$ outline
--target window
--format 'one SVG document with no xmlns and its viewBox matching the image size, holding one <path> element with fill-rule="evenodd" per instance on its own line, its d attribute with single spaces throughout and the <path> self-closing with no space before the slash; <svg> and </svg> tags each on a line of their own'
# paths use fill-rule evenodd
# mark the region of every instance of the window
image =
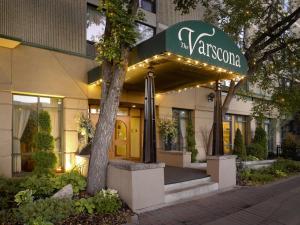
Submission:
<svg viewBox="0 0 300 225">
<path fill-rule="evenodd" d="M 104 34 L 105 28 L 105 17 L 98 12 L 96 7 L 91 5 L 88 5 L 87 8 L 87 22 L 86 27 L 87 25 L 86 37 L 88 41 L 93 42 L 97 42 L 99 41 L 101 36 Z"/>
<path fill-rule="evenodd" d="M 54 146 L 54 152 L 56 153 L 58 161 L 58 167 L 62 167 L 63 163 L 62 156 L 62 140 L 61 136 L 62 130 L 62 99 L 56 98 L 34 96 L 24 95 L 13 95 L 13 165 L 13 173 L 26 172 L 30 172 L 34 169 L 34 165 L 31 157 L 33 152 L 37 150 L 35 147 L 35 137 L 38 131 L 38 123 L 39 113 L 42 111 L 46 111 L 50 115 L 51 125 L 51 134 L 54 138 L 55 143 Z"/>
<path fill-rule="evenodd" d="M 140 23 L 141 22 L 137 22 L 136 25 L 137 32 L 139 33 L 138 40 L 137 38 L 137 43 L 135 44 L 138 44 L 149 39 L 155 35 L 155 28 L 152 27 L 148 25 Z"/>
<path fill-rule="evenodd" d="M 156 3 L 155 5 L 156 0 L 139 0 L 140 7 L 145 10 L 151 12 L 155 13 L 156 11 Z"/>
<path fill-rule="evenodd" d="M 235 137 L 236 130 L 239 128 L 241 132 L 244 139 L 244 143 L 247 143 L 247 137 L 248 133 L 247 128 L 247 116 L 237 115 L 226 114 L 223 119 L 223 133 L 224 149 L 224 153 L 226 154 L 230 154 L 232 151 L 234 146 L 233 145 Z"/>
<path fill-rule="evenodd" d="M 223 125 L 223 134 L 224 148 L 224 152 L 225 154 L 229 154 L 231 152 L 232 148 L 232 116 L 230 115 L 226 115 L 224 116 Z"/>
<path fill-rule="evenodd" d="M 180 109 L 173 109 L 172 114 L 173 114 L 173 118 L 176 122 L 177 126 L 177 138 L 175 141 L 175 149 L 179 151 L 186 151 L 187 149 L 187 138 L 186 134 L 187 128 L 189 121 L 191 118 L 191 112 L 190 110 Z"/>
</svg>

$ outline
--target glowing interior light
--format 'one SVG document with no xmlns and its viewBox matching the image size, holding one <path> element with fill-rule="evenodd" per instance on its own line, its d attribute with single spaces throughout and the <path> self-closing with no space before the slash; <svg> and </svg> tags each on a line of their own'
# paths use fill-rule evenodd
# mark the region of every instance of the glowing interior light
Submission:
<svg viewBox="0 0 300 225">
<path fill-rule="evenodd" d="M 198 88 L 200 88 L 200 85 L 195 86 Z"/>
<path fill-rule="evenodd" d="M 216 68 L 213 66 L 210 68 L 213 70 Z"/>
<path fill-rule="evenodd" d="M 169 52 L 166 54 L 169 56 L 172 54 Z"/>
<path fill-rule="evenodd" d="M 195 64 L 199 64 L 199 62 L 197 61 L 195 61 Z"/>
<path fill-rule="evenodd" d="M 40 97 L 40 101 L 41 103 L 50 104 L 51 103 L 51 99 L 46 97 Z"/>
<path fill-rule="evenodd" d="M 182 60 L 180 59 L 182 58 L 177 58 L 178 61 Z"/>
<path fill-rule="evenodd" d="M 202 64 L 205 66 L 207 66 L 207 64 L 205 63 Z"/>
<path fill-rule="evenodd" d="M 158 59 L 158 56 L 156 55 L 155 54 L 154 59 Z"/>
<path fill-rule="evenodd" d="M 150 61 L 147 59 L 144 61 L 147 63 Z"/>
<path fill-rule="evenodd" d="M 187 63 L 191 63 L 191 60 L 187 60 Z"/>
</svg>

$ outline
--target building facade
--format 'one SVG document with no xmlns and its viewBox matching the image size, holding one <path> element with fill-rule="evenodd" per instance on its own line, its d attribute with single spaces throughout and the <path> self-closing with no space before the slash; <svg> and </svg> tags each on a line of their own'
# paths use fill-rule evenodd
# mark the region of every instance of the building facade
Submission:
<svg viewBox="0 0 300 225">
<path fill-rule="evenodd" d="M 76 155 L 81 149 L 82 142 L 78 130 L 78 123 L 81 114 L 89 116 L 95 126 L 98 119 L 99 101 L 101 94 L 100 84 L 90 84 L 88 74 L 97 68 L 98 64 L 94 61 L 95 49 L 93 45 L 97 40 L 104 29 L 105 21 L 103 16 L 97 12 L 97 0 L 78 1 L 66 0 L 29 0 L 25 2 L 20 0 L 2 0 L 0 4 L 0 138 L 0 175 L 10 176 L 32 171 L 34 165 L 30 155 L 35 151 L 34 142 L 34 137 L 38 129 L 39 112 L 47 110 L 51 120 L 51 133 L 55 141 L 55 151 L 58 158 L 58 170 L 70 170 L 76 165 Z M 190 156 L 187 152 L 187 126 L 192 123 L 195 135 L 198 152 L 197 160 L 205 160 L 207 152 L 206 144 L 213 120 L 213 108 L 212 89 L 208 87 L 197 87 L 170 92 L 156 94 L 156 112 L 159 119 L 171 118 L 175 120 L 177 125 L 177 137 L 170 151 L 166 151 L 159 137 L 157 154 L 159 160 L 175 166 L 185 166 L 190 160 Z M 110 158 L 119 158 L 140 161 L 142 157 L 143 131 L 144 92 L 124 90 L 122 94 L 120 106 L 110 153 Z M 140 8 L 145 14 L 145 21 L 137 21 L 136 26 L 140 36 L 137 43 L 143 42 L 172 25 L 181 21 L 190 20 L 201 20 L 203 16 L 203 10 L 200 6 L 188 15 L 184 16 L 175 11 L 171 0 L 158 1 L 140 0 Z M 256 124 L 255 120 L 251 119 L 252 98 L 245 102 L 236 97 L 232 102 L 223 122 L 225 153 L 230 154 L 233 147 L 234 137 L 236 129 L 240 128 L 247 144 L 254 135 Z M 269 118 L 265 123 L 265 128 L 268 134 L 270 152 L 280 141 L 279 126 L 275 119 Z"/>
</svg>

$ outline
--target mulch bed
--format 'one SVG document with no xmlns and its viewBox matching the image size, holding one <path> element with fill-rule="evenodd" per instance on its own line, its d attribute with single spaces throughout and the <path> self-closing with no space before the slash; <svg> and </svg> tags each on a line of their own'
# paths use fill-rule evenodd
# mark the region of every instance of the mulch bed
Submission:
<svg viewBox="0 0 300 225">
<path fill-rule="evenodd" d="M 70 217 L 61 222 L 56 224 L 57 225 L 120 225 L 125 224 L 127 223 L 127 219 L 132 215 L 131 211 L 127 209 L 122 209 L 121 211 L 116 214 L 113 215 L 109 214 L 105 215 L 101 214 L 92 214 L 94 215 L 86 214 L 82 214 Z"/>
</svg>

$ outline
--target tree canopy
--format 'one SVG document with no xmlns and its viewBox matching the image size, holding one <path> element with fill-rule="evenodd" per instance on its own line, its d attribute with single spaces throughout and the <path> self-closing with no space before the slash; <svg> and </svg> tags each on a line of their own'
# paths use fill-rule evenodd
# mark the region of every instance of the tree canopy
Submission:
<svg viewBox="0 0 300 225">
<path fill-rule="evenodd" d="M 199 3 L 204 7 L 206 22 L 213 23 L 230 35 L 243 51 L 248 61 L 249 67 L 248 78 L 237 83 L 232 81 L 228 91 L 229 95 L 224 104 L 224 110 L 227 111 L 231 98 L 243 84 L 247 83 L 256 88 L 247 89 L 242 91 L 245 96 L 253 96 L 256 100 L 254 103 L 253 112 L 254 116 L 262 117 L 270 115 L 275 110 L 279 115 L 292 113 L 300 110 L 300 105 L 296 104 L 300 99 L 300 59 L 300 25 L 296 23 L 300 16 L 300 10 L 295 1 L 269 0 L 202 0 L 173 0 L 176 5 L 176 10 L 180 10 L 184 14 L 188 14 L 191 9 L 195 9 Z M 257 96 L 257 90 L 261 90 L 259 94 Z"/>
</svg>

